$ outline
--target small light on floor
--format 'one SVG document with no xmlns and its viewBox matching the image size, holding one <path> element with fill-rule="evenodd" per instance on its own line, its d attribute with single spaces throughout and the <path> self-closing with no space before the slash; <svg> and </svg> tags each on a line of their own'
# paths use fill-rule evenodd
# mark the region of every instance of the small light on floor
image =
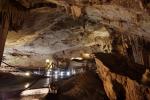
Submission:
<svg viewBox="0 0 150 100">
<path fill-rule="evenodd" d="M 70 77 L 70 72 L 69 71 L 66 73 L 68 77 L 69 75 Z"/>
<path fill-rule="evenodd" d="M 58 79 L 58 75 L 56 73 L 55 78 L 56 79 Z"/>
<path fill-rule="evenodd" d="M 60 76 L 63 77 L 64 73 L 62 72 L 61 71 Z"/>
<path fill-rule="evenodd" d="M 47 71 L 46 75 L 49 76 L 50 76 L 50 71 Z"/>
<path fill-rule="evenodd" d="M 75 75 L 76 73 L 76 71 L 74 70 L 72 70 L 72 74 Z"/>
<path fill-rule="evenodd" d="M 30 84 L 28 83 L 23 87 L 28 88 Z"/>
<path fill-rule="evenodd" d="M 55 71 L 55 74 L 58 74 L 58 71 Z"/>
</svg>

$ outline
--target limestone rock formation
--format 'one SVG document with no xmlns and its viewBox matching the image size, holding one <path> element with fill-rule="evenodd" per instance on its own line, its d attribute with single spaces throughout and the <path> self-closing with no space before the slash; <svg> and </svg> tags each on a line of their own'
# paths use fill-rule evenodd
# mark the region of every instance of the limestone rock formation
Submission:
<svg viewBox="0 0 150 100">
<path fill-rule="evenodd" d="M 21 29 L 17 31 L 9 31 L 6 43 L 4 54 L 4 61 L 10 64 L 10 65 L 28 67 L 43 67 L 45 64 L 45 60 L 48 59 L 52 59 L 54 54 L 55 55 L 62 58 L 64 58 L 79 57 L 82 52 L 90 53 L 95 52 L 111 52 L 111 40 L 110 35 L 108 31 L 104 26 L 94 23 L 90 22 L 86 22 L 85 27 L 85 29 L 83 28 L 82 23 L 83 20 L 75 20 L 71 17 L 64 13 L 54 8 L 55 9 L 47 8 L 42 8 L 37 10 L 31 11 L 33 12 L 26 17 L 28 18 L 24 23 L 22 29 Z"/>
<path fill-rule="evenodd" d="M 116 73 L 112 71 L 105 65 L 104 64 L 101 60 L 96 58 L 95 61 L 96 59 L 97 71 L 98 73 L 100 78 L 102 79 L 105 91 L 110 100 L 149 100 L 150 98 L 150 88 L 143 85 L 134 80 L 127 76 Z M 120 67 L 122 66 L 117 66 Z"/>
<path fill-rule="evenodd" d="M 18 28 L 18 25 L 22 25 L 23 29 L 20 29 L 16 32 L 9 31 L 9 34 L 7 40 L 3 58 L 9 63 L 18 66 L 23 66 L 21 65 L 30 66 L 43 66 L 44 60 L 54 54 L 63 55 L 62 51 L 66 51 L 67 56 L 71 56 L 73 52 L 79 51 L 83 52 L 83 51 L 91 53 L 96 52 L 101 52 L 110 53 L 112 49 L 112 44 L 111 46 L 112 38 L 109 38 L 114 36 L 113 31 L 115 31 L 120 34 L 124 34 L 130 37 L 133 35 L 144 39 L 145 40 L 149 41 L 150 37 L 150 31 L 149 2 L 148 0 L 8 0 L 6 3 L 6 0 L 0 0 L 1 5 L 6 5 L 5 7 L 1 6 L 0 11 L 6 11 L 10 16 L 11 14 L 13 20 L 12 24 L 15 24 L 9 26 L 9 30 L 16 28 Z M 148 49 L 146 53 L 147 65 L 150 65 L 148 59 L 149 61 L 149 51 Z M 141 49 L 139 54 L 133 54 L 137 58 L 142 54 Z M 4 45 L 0 48 L 3 48 L 5 43 L 4 38 L 2 44 Z M 29 15 L 22 13 L 28 11 Z M 1 57 L 3 53 L 1 49 Z M 25 22 L 22 24 L 22 19 Z M 144 62 L 141 60 L 141 65 Z M 137 59 L 134 60 L 139 63 Z M 27 17 L 26 19 L 23 17 Z M 135 52 L 135 53 L 139 52 L 140 51 Z M 17 36 L 14 38 L 12 37 Z M 20 20 L 17 19 L 20 18 Z"/>
</svg>

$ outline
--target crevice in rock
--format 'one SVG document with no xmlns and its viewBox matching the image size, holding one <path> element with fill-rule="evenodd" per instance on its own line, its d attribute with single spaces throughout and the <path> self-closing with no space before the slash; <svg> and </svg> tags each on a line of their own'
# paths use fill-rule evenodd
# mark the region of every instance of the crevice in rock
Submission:
<svg viewBox="0 0 150 100">
<path fill-rule="evenodd" d="M 117 100 L 126 100 L 126 92 L 123 85 L 118 82 L 115 80 L 112 81 L 114 91 L 115 91 L 117 98 Z"/>
<path fill-rule="evenodd" d="M 33 5 L 29 8 L 30 10 L 38 8 L 47 7 L 53 8 L 57 8 L 57 5 L 52 3 L 37 3 Z"/>
</svg>

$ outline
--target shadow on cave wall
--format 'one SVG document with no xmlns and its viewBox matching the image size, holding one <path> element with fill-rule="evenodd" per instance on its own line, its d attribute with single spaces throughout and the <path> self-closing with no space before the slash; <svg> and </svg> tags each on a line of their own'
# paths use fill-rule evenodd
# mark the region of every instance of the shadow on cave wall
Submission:
<svg viewBox="0 0 150 100">
<path fill-rule="evenodd" d="M 110 69 L 110 71 L 121 75 L 126 76 L 132 79 L 138 81 L 136 82 L 140 82 L 141 79 L 144 72 L 145 72 L 146 68 L 144 66 L 134 63 L 128 61 L 126 57 L 122 56 L 120 56 L 117 54 L 113 54 L 99 53 L 94 54 L 96 55 L 96 58 L 100 59 L 104 64 L 105 65 Z"/>
<path fill-rule="evenodd" d="M 119 83 L 115 80 L 112 81 L 113 86 L 113 90 L 114 90 L 117 96 L 117 100 L 126 100 L 126 92 L 122 84 Z"/>
</svg>

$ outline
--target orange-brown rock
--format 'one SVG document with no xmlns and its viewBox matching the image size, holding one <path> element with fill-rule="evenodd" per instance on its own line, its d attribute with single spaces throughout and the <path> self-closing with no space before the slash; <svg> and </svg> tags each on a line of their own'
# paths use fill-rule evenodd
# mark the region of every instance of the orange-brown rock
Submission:
<svg viewBox="0 0 150 100">
<path fill-rule="evenodd" d="M 105 91 L 110 100 L 150 100 L 150 88 L 149 88 L 145 86 L 140 84 L 134 80 L 133 80 L 126 76 L 122 75 L 116 73 L 111 71 L 108 67 L 103 64 L 103 62 L 96 58 L 95 61 L 96 59 L 97 71 L 98 73 L 100 78 L 102 79 Z M 117 65 L 116 67 L 118 67 Z"/>
</svg>

